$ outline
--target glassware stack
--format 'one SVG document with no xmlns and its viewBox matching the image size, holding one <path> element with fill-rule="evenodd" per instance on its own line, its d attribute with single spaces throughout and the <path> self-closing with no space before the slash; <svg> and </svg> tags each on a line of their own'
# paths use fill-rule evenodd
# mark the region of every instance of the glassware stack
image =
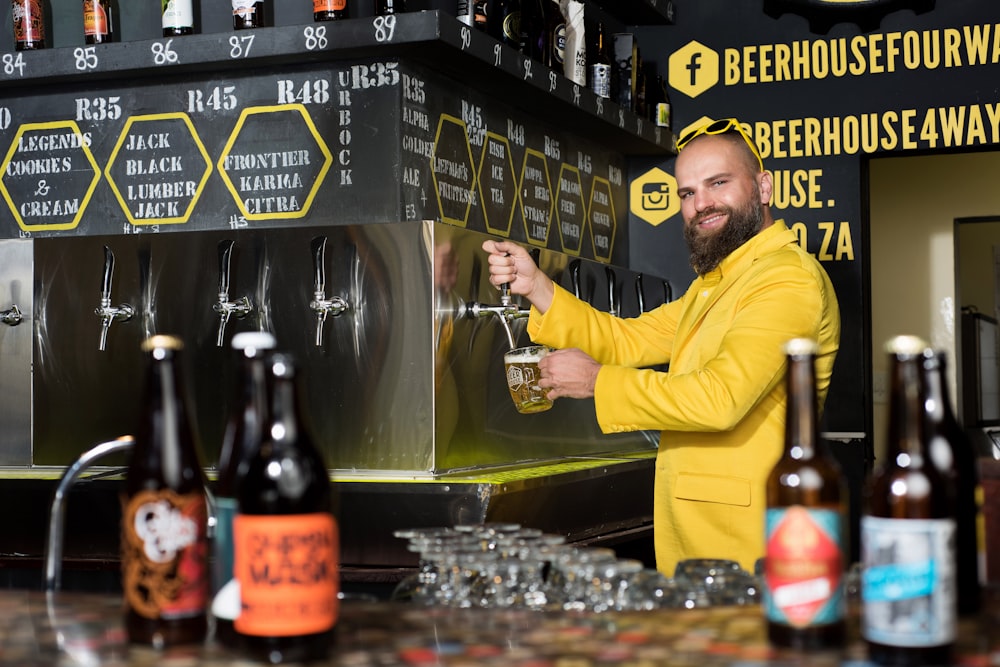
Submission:
<svg viewBox="0 0 1000 667">
<path fill-rule="evenodd" d="M 408 540 L 407 548 L 419 555 L 418 571 L 398 584 L 392 599 L 431 606 L 534 609 L 588 612 L 651 610 L 661 608 L 694 608 L 718 605 L 750 605 L 759 603 L 759 577 L 743 570 L 735 560 L 697 559 L 680 562 L 672 578 L 644 566 L 639 560 L 618 558 L 613 549 L 567 545 L 564 537 L 510 523 L 485 523 L 436 528 L 420 528 L 397 531 L 394 536 Z"/>
</svg>

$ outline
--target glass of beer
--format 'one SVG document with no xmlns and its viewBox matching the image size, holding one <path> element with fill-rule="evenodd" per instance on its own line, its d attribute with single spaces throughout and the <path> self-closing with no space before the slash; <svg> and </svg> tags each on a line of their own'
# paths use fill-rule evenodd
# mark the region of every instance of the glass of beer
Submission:
<svg viewBox="0 0 1000 667">
<path fill-rule="evenodd" d="M 512 399 L 517 410 L 521 413 L 527 414 L 545 411 L 551 408 L 553 403 L 547 396 L 548 391 L 538 386 L 538 380 L 542 377 L 537 363 L 550 351 L 546 346 L 528 346 L 512 349 L 505 353 L 504 357 L 507 382 Z"/>
</svg>

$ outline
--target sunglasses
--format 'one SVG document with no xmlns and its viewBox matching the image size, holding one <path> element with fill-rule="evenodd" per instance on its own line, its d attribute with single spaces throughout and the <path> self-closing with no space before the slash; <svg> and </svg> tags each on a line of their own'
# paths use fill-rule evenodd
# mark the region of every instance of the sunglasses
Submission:
<svg viewBox="0 0 1000 667">
<path fill-rule="evenodd" d="M 717 120 L 694 129 L 682 135 L 677 142 L 677 149 L 680 151 L 695 138 L 702 135 L 716 135 L 734 131 L 740 134 L 758 161 L 761 171 L 764 171 L 762 158 L 756 145 L 743 129 L 739 121 L 734 118 Z"/>
</svg>

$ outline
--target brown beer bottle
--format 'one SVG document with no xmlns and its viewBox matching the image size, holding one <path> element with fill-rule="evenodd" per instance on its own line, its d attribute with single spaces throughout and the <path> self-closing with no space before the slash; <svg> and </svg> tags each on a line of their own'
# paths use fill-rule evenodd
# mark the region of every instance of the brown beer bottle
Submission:
<svg viewBox="0 0 1000 667">
<path fill-rule="evenodd" d="M 956 523 L 956 566 L 958 611 L 961 616 L 978 613 L 981 605 L 978 526 L 980 525 L 981 509 L 978 498 L 981 488 L 978 471 L 977 457 L 971 442 L 952 412 L 946 377 L 946 358 L 944 352 L 928 349 L 923 352 L 923 365 L 927 390 L 925 405 L 930 431 L 930 458 L 939 471 L 949 479 L 955 492 L 954 504 Z"/>
<path fill-rule="evenodd" d="M 321 22 L 345 19 L 348 18 L 347 0 L 313 0 L 313 17 L 315 22 Z"/>
<path fill-rule="evenodd" d="M 267 4 L 264 0 L 232 0 L 233 22 L 234 30 L 253 29 L 268 26 L 269 22 L 267 15 L 269 8 Z"/>
<path fill-rule="evenodd" d="M 44 6 L 42 0 L 12 0 L 12 18 L 15 47 L 18 51 L 46 49 L 46 31 Z"/>
<path fill-rule="evenodd" d="M 766 486 L 766 550 L 763 599 L 770 643 L 802 650 L 833 649 L 844 645 L 846 606 L 844 589 L 846 520 L 848 495 L 840 466 L 819 436 L 815 362 L 818 346 L 814 340 L 791 339 L 785 346 L 787 401 L 784 451 L 769 475 Z"/>
<path fill-rule="evenodd" d="M 599 97 L 610 99 L 613 62 L 610 53 L 609 41 L 606 36 L 603 23 L 599 23 L 594 43 L 595 49 L 589 68 L 589 84 L 592 92 Z"/>
<path fill-rule="evenodd" d="M 268 417 L 259 446 L 251 459 L 238 495 L 238 511 L 234 523 L 234 572 L 240 588 L 241 611 L 233 624 L 243 647 L 253 658 L 269 662 L 296 662 L 322 658 L 330 649 L 338 616 L 339 562 L 339 533 L 333 507 L 334 497 L 326 465 L 308 430 L 299 405 L 294 363 L 287 354 L 272 354 L 268 361 L 271 385 Z"/>
<path fill-rule="evenodd" d="M 406 5 L 405 0 L 374 0 L 374 12 L 376 16 L 381 15 L 391 15 L 406 12 Z"/>
<path fill-rule="evenodd" d="M 89 45 L 107 43 L 113 41 L 113 13 L 110 0 L 83 0 L 83 20 L 85 43 Z"/>
<path fill-rule="evenodd" d="M 956 528 L 951 502 L 950 481 L 939 472 L 930 459 L 924 404 L 926 393 L 921 361 L 926 344 L 915 336 L 898 336 L 888 341 L 890 388 L 887 458 L 870 479 L 865 491 L 867 505 L 861 520 L 862 599 L 861 633 L 868 645 L 869 659 L 880 665 L 949 665 L 956 634 L 956 608 L 954 543 Z"/>
<path fill-rule="evenodd" d="M 237 510 L 237 492 L 246 473 L 250 458 L 255 452 L 261 440 L 268 409 L 268 374 L 265 359 L 267 352 L 275 347 L 275 340 L 272 334 L 265 332 L 240 332 L 233 336 L 231 345 L 241 355 L 236 388 L 238 393 L 223 436 L 218 466 L 218 478 L 215 489 L 216 524 L 213 542 L 212 581 L 213 598 L 211 612 L 215 622 L 215 637 L 221 644 L 233 647 L 238 644 L 232 621 L 239 615 L 240 603 L 239 589 L 233 577 L 233 523 Z"/>
<path fill-rule="evenodd" d="M 183 343 L 174 336 L 155 335 L 144 341 L 142 348 L 149 356 L 144 404 L 122 495 L 122 525 L 121 548 L 126 631 L 130 642 L 150 645 L 156 648 L 203 642 L 207 631 L 206 608 L 208 589 L 207 554 L 207 500 L 203 472 L 183 393 L 182 373 L 178 362 Z"/>
</svg>

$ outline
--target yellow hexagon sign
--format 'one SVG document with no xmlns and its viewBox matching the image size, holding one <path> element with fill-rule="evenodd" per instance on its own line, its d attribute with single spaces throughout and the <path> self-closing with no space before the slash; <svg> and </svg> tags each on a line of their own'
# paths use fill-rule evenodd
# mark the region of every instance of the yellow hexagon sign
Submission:
<svg viewBox="0 0 1000 667">
<path fill-rule="evenodd" d="M 653 168 L 632 181 L 630 185 L 630 209 L 633 214 L 653 226 L 657 226 L 676 214 L 680 211 L 680 201 L 677 195 L 677 182 L 673 176 L 658 168 Z"/>
<path fill-rule="evenodd" d="M 719 56 L 717 52 L 696 41 L 692 41 L 670 55 L 668 62 L 668 75 L 670 86 L 692 98 L 696 97 L 716 85 L 719 80 Z"/>
</svg>

